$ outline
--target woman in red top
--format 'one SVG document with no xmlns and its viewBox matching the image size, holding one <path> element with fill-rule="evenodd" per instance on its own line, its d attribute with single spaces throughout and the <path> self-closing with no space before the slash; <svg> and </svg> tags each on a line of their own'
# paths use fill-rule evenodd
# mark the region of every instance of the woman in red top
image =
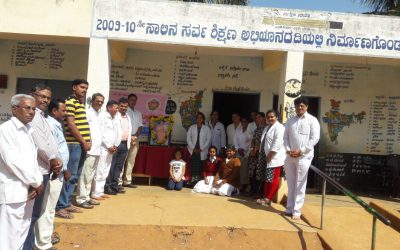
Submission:
<svg viewBox="0 0 400 250">
<path fill-rule="evenodd" d="M 195 186 L 192 191 L 194 192 L 205 193 L 210 193 L 211 191 L 213 181 L 216 173 L 222 160 L 221 158 L 216 156 L 217 152 L 217 151 L 216 147 L 212 146 L 209 149 L 208 154 L 208 158 L 203 163 L 203 177 L 204 179 L 198 182 Z"/>
</svg>

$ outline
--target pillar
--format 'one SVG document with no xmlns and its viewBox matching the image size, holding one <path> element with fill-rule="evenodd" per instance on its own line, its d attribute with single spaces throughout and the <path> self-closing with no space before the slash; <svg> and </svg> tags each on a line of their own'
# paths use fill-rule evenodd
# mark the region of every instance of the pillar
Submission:
<svg viewBox="0 0 400 250">
<path fill-rule="evenodd" d="M 110 69 L 111 61 L 110 52 L 110 48 L 108 40 L 104 38 L 90 38 L 89 52 L 88 65 L 87 80 L 89 83 L 89 88 L 87 94 L 86 101 L 90 100 L 93 93 L 102 93 L 105 97 L 105 102 L 107 102 L 109 96 L 110 86 Z M 105 109 L 105 105 L 103 105 L 103 110 Z M 91 104 L 88 101 L 87 104 Z"/>
<path fill-rule="evenodd" d="M 282 67 L 279 88 L 279 110 L 282 119 L 282 123 L 285 123 L 287 119 L 295 115 L 294 100 L 301 95 L 301 90 L 303 70 L 304 58 L 304 52 L 287 52 L 287 54 L 285 55 Z M 277 193 L 275 197 L 276 202 L 280 203 L 285 195 L 287 195 L 288 190 L 286 181 L 284 178 L 280 178 L 280 185 Z"/>
<path fill-rule="evenodd" d="M 294 99 L 295 99 L 301 95 L 301 90 L 303 69 L 304 57 L 304 52 L 287 52 L 285 59 L 283 62 L 280 80 L 279 89 L 279 111 L 282 117 L 282 123 L 285 123 L 287 119 L 295 115 L 294 102 L 293 104 Z"/>
</svg>

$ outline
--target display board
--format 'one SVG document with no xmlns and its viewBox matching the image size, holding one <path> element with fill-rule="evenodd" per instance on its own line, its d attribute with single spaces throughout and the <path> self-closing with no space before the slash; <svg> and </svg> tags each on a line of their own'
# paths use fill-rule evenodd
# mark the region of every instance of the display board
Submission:
<svg viewBox="0 0 400 250">
<path fill-rule="evenodd" d="M 320 157 L 319 168 L 329 176 L 347 188 L 352 191 L 362 191 L 369 192 L 367 191 L 390 192 L 393 174 L 392 167 L 387 165 L 387 156 L 362 154 L 340 153 L 327 153 L 324 157 Z"/>
</svg>

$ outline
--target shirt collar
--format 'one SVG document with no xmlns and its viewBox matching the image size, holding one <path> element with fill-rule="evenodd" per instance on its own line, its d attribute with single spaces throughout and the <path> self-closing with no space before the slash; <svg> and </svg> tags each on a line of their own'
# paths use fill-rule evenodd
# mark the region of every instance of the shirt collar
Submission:
<svg viewBox="0 0 400 250">
<path fill-rule="evenodd" d="M 303 119 L 307 118 L 308 114 L 308 112 L 306 112 L 300 117 L 296 115 L 297 118 L 299 119 Z"/>
<path fill-rule="evenodd" d="M 12 117 L 11 120 L 14 124 L 15 126 L 18 130 L 22 129 L 27 130 L 28 134 L 30 134 L 34 131 L 33 130 L 30 124 L 29 123 L 25 125 L 17 118 L 16 117 Z"/>
</svg>

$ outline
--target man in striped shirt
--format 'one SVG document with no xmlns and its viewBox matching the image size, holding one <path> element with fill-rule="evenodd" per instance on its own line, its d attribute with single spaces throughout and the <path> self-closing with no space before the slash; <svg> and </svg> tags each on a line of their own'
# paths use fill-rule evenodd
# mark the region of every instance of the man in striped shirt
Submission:
<svg viewBox="0 0 400 250">
<path fill-rule="evenodd" d="M 89 83 L 86 80 L 78 79 L 73 81 L 72 85 L 73 95 L 67 98 L 66 102 L 67 114 L 64 128 L 66 140 L 68 145 L 69 154 L 70 154 L 67 168 L 71 174 L 70 180 L 68 182 L 64 182 L 62 190 L 56 208 L 56 215 L 58 218 L 61 210 L 61 213 L 70 212 L 81 212 L 80 209 L 72 205 L 71 201 L 71 197 L 75 187 L 75 185 L 79 179 L 79 174 L 84 162 L 86 154 L 91 148 L 91 140 L 89 124 L 86 115 L 84 102 Z"/>
</svg>

